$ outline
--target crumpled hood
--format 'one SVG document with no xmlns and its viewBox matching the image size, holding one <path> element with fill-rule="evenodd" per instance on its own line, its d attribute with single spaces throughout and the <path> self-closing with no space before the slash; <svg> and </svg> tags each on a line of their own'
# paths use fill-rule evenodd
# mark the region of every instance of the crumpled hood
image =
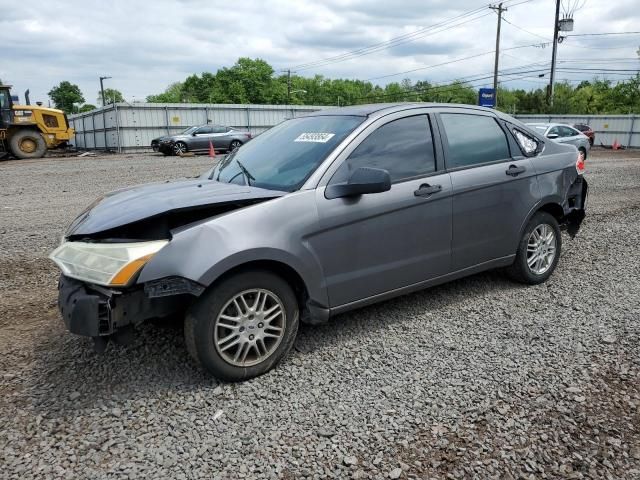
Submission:
<svg viewBox="0 0 640 480">
<path fill-rule="evenodd" d="M 167 213 L 190 209 L 247 201 L 280 197 L 288 193 L 248 186 L 224 183 L 201 178 L 173 182 L 145 184 L 111 192 L 98 199 L 76 218 L 65 233 L 65 237 L 80 235 L 90 235 Z"/>
</svg>

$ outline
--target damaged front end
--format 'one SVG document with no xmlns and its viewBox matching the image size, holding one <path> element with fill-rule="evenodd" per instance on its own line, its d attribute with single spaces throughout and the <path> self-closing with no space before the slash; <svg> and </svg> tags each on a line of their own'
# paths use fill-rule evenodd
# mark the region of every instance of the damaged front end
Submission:
<svg viewBox="0 0 640 480">
<path fill-rule="evenodd" d="M 108 340 L 148 319 L 169 316 L 183 311 L 203 292 L 205 287 L 189 279 L 176 276 L 173 271 L 139 284 L 140 273 L 151 258 L 162 255 L 163 248 L 171 242 L 174 232 L 191 227 L 220 215 L 283 195 L 285 193 L 238 185 L 233 185 L 198 179 L 164 184 L 145 185 L 108 194 L 97 201 L 77 217 L 66 232 L 64 242 L 49 256 L 61 269 L 58 300 L 60 312 L 69 331 L 79 335 L 93 337 L 99 350 L 104 348 Z"/>
</svg>

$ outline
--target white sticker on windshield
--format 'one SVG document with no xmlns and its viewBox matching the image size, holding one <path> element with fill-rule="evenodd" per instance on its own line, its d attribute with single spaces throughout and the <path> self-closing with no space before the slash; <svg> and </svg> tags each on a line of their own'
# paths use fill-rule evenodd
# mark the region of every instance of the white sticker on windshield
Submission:
<svg viewBox="0 0 640 480">
<path fill-rule="evenodd" d="M 321 143 L 325 143 L 329 141 L 335 134 L 331 133 L 301 133 L 293 142 L 306 142 Z"/>
</svg>

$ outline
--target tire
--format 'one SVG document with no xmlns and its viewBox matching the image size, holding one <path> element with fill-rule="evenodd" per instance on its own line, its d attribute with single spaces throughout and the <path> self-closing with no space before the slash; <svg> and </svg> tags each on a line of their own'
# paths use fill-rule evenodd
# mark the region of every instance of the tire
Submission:
<svg viewBox="0 0 640 480">
<path fill-rule="evenodd" d="M 22 130 L 12 135 L 9 142 L 11 151 L 16 158 L 23 159 L 41 158 L 45 155 L 47 148 L 46 142 L 41 133 L 35 130 L 28 130 Z"/>
<path fill-rule="evenodd" d="M 551 276 L 557 265 L 560 257 L 562 242 L 560 230 L 557 220 L 547 212 L 539 211 L 531 218 L 526 227 L 519 243 L 515 261 L 507 270 L 508 275 L 514 280 L 524 284 L 536 285 L 544 282 Z M 538 250 L 538 259 L 530 266 L 529 264 L 536 255 L 536 250 L 530 251 L 535 248 L 536 240 L 534 232 L 541 233 L 541 231 L 553 237 L 554 244 L 553 259 L 547 256 L 551 240 L 543 242 L 542 250 Z M 544 260 L 539 259 L 544 254 Z M 539 264 L 541 268 L 537 270 Z"/>
<path fill-rule="evenodd" d="M 234 382 L 250 379 L 266 373 L 277 365 L 292 347 L 297 333 L 299 321 L 299 306 L 292 288 L 282 278 L 267 271 L 259 270 L 248 270 L 226 278 L 209 289 L 187 312 L 184 325 L 185 342 L 189 353 L 199 365 L 219 380 Z M 235 307 L 234 298 L 238 305 L 242 304 L 241 295 L 247 300 L 241 307 Z M 259 303 L 265 306 L 262 310 L 266 315 L 260 313 Z M 245 306 L 259 307 L 251 312 Z M 268 311 L 277 307 L 273 314 Z M 258 352 L 263 353 L 261 359 Z"/>
<path fill-rule="evenodd" d="M 241 146 L 242 146 L 242 142 L 238 140 L 234 140 L 230 143 L 228 151 L 231 152 L 232 152 Z"/>
<path fill-rule="evenodd" d="M 176 142 L 173 146 L 172 148 L 173 154 L 179 156 L 187 152 L 189 150 L 188 149 L 187 145 L 183 142 Z"/>
</svg>

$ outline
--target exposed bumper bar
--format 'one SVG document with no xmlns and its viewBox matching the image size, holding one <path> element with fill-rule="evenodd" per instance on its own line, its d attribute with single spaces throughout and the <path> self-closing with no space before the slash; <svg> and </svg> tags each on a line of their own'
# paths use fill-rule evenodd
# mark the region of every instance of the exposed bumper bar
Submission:
<svg viewBox="0 0 640 480">
<path fill-rule="evenodd" d="M 170 296 L 150 299 L 141 288 L 129 291 L 118 291 L 86 284 L 77 280 L 61 275 L 59 281 L 58 305 L 63 319 L 68 330 L 72 333 L 85 336 L 96 337 L 111 335 L 117 330 L 128 325 L 136 325 L 147 319 L 166 316 L 179 310 L 185 303 L 185 298 L 181 296 Z"/>
</svg>

